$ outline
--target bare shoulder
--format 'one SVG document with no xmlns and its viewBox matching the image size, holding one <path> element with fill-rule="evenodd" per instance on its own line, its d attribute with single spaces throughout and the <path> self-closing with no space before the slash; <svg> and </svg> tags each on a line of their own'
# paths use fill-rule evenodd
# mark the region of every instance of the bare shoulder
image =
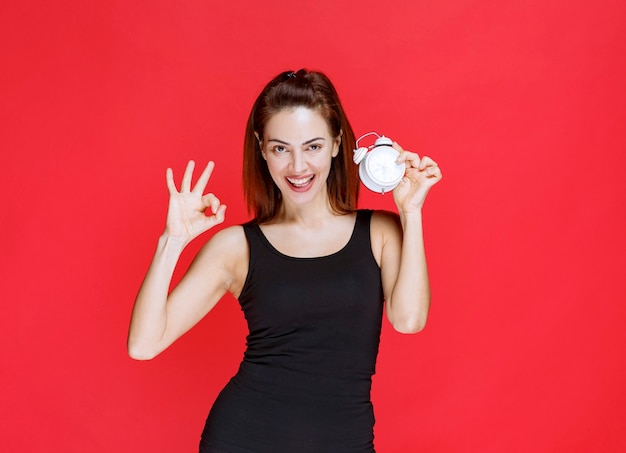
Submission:
<svg viewBox="0 0 626 453">
<path fill-rule="evenodd" d="M 213 243 L 214 246 L 225 247 L 235 247 L 246 248 L 246 240 L 244 230 L 242 225 L 233 225 L 225 228 L 214 234 L 207 244 Z"/>
<path fill-rule="evenodd" d="M 223 272 L 227 280 L 228 290 L 235 295 L 238 295 L 243 285 L 247 273 L 249 261 L 249 248 L 242 225 L 235 225 L 223 229 L 213 235 L 202 248 L 195 259 L 206 269 Z"/>
<path fill-rule="evenodd" d="M 380 210 L 375 210 L 372 215 L 370 230 L 370 234 L 372 247 L 372 251 L 379 265 L 381 264 L 383 249 L 388 245 L 396 245 L 402 242 L 402 230 L 398 214 L 390 211 Z"/>
<path fill-rule="evenodd" d="M 372 234 L 382 235 L 383 236 L 396 234 L 401 231 L 401 226 L 399 216 L 397 213 L 384 210 L 375 210 L 372 215 L 371 226 Z"/>
<path fill-rule="evenodd" d="M 235 225 L 223 229 L 214 234 L 205 244 L 199 252 L 199 256 L 203 256 L 209 254 L 213 256 L 217 253 L 232 252 L 230 253 L 225 253 L 225 258 L 235 258 L 247 249 L 247 244 L 244 231 L 242 225 Z"/>
</svg>

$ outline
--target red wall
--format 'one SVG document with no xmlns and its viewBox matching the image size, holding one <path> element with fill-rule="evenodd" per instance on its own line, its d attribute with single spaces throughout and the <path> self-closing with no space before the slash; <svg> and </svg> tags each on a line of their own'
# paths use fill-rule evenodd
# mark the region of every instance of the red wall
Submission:
<svg viewBox="0 0 626 453">
<path fill-rule="evenodd" d="M 443 168 L 444 180 L 430 193 L 425 210 L 426 238 L 434 297 L 429 326 L 418 336 L 401 336 L 385 323 L 374 390 L 377 447 L 380 452 L 487 452 L 624 451 L 626 447 L 626 275 L 626 189 L 623 175 L 626 167 L 626 34 L 626 8 L 622 1 L 529 0 L 520 2 L 456 1 L 220 1 L 138 1 L 5 1 L 0 8 L 0 106 L 2 275 L 0 450 L 8 452 L 194 452 L 211 401 L 237 367 L 244 346 L 245 326 L 237 302 L 228 296 L 198 326 L 153 362 L 134 362 L 126 356 L 125 341 L 132 302 L 164 224 L 166 208 L 165 168 L 173 165 L 179 176 L 188 158 L 218 163 L 210 188 L 229 205 L 227 225 L 247 220 L 240 188 L 241 145 L 247 112 L 260 88 L 279 71 L 305 66 L 325 71 L 335 82 L 357 134 L 375 130 L 396 139 L 406 148 L 431 155 Z M 364 193 L 361 206 L 392 208 L 392 199 Z M 188 249 L 183 265 L 187 264 L 204 237 Z"/>
</svg>

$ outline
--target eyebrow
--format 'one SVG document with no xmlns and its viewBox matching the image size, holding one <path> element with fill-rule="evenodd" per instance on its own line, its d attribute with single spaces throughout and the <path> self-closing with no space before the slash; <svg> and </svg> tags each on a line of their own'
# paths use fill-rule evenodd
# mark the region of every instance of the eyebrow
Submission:
<svg viewBox="0 0 626 453">
<path fill-rule="evenodd" d="M 305 141 L 307 142 L 302 143 L 303 147 L 305 145 L 307 145 L 315 141 L 321 140 L 325 141 L 325 138 L 321 137 L 317 137 L 312 139 Z M 290 143 L 283 141 L 279 139 L 268 139 L 268 142 L 275 142 L 286 145 L 290 145 Z"/>
</svg>

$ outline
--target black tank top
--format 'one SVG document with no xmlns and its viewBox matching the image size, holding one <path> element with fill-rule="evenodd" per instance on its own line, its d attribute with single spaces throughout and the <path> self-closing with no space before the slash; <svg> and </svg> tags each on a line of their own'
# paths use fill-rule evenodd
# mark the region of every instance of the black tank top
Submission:
<svg viewBox="0 0 626 453">
<path fill-rule="evenodd" d="M 383 299 L 380 271 L 372 253 L 370 239 L 370 222 L 372 211 L 357 211 L 355 227 L 348 243 L 339 251 L 327 256 L 312 258 L 297 258 L 284 255 L 272 246 L 255 223 L 244 224 L 244 231 L 251 251 L 248 273 L 239 301 L 249 327 L 246 352 L 238 372 L 219 395 L 211 410 L 202 437 L 201 452 L 253 453 L 308 452 L 373 453 L 373 433 L 374 417 L 370 400 L 371 378 L 374 372 L 380 337 Z"/>
</svg>

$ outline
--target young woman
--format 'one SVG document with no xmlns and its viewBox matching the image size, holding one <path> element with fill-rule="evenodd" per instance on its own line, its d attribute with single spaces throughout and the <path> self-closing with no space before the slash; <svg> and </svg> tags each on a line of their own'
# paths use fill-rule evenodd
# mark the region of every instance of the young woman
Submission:
<svg viewBox="0 0 626 453">
<path fill-rule="evenodd" d="M 392 144 L 407 167 L 403 180 L 393 192 L 398 214 L 380 211 L 356 210 L 359 182 L 352 155 L 356 140 L 335 90 L 328 78 L 317 71 L 283 72 L 264 88 L 254 105 L 248 121 L 244 145 L 244 191 L 248 206 L 255 216 L 252 222 L 222 229 L 205 244 L 178 285 L 168 294 L 174 268 L 184 247 L 199 234 L 224 221 L 226 207 L 211 193 L 203 195 L 214 167 L 210 161 L 192 188 L 193 161 L 188 164 L 178 191 L 170 168 L 166 176 L 170 197 L 166 227 L 135 302 L 128 340 L 129 355 L 137 359 L 152 359 L 206 315 L 227 291 L 239 300 L 248 324 L 247 348 L 239 370 L 221 392 L 211 410 L 202 435 L 200 451 L 237 453 L 292 452 L 373 452 L 373 411 L 370 399 L 371 378 L 375 368 L 383 310 L 396 331 L 415 334 L 425 326 L 431 297 L 422 234 L 422 206 L 429 189 L 442 178 L 440 170 L 433 160 L 402 149 L 397 143 Z"/>
</svg>

